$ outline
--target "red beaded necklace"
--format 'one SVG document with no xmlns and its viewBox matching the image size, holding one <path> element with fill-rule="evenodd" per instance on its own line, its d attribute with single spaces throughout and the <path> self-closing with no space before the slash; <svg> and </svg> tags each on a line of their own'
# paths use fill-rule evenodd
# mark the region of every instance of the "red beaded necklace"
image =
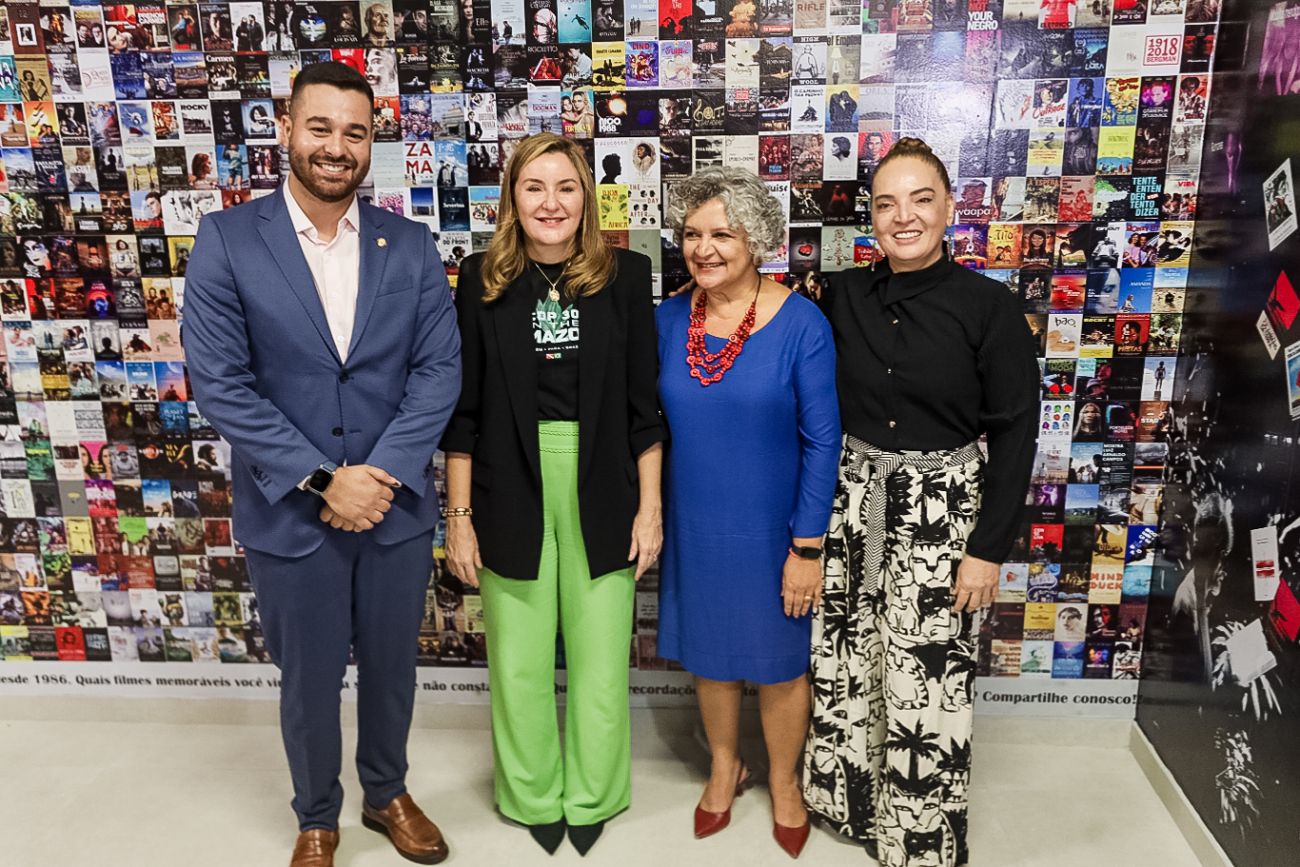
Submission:
<svg viewBox="0 0 1300 867">
<path fill-rule="evenodd" d="M 756 318 L 756 304 L 762 281 L 761 274 L 751 304 L 737 329 L 731 334 L 723 348 L 717 353 L 707 352 L 705 337 L 706 331 L 707 297 L 705 291 L 700 291 L 691 312 L 687 341 L 687 362 L 690 367 L 690 375 L 706 387 L 721 380 L 725 373 L 731 368 L 749 337 Z"/>
</svg>

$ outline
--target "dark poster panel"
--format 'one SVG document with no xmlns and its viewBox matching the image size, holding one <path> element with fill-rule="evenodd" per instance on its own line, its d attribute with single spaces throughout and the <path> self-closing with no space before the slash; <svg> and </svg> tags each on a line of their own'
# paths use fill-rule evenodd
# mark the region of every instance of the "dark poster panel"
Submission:
<svg viewBox="0 0 1300 867">
<path fill-rule="evenodd" d="M 1300 463 L 1295 449 L 1300 428 L 1300 303 L 1293 287 L 1300 275 L 1300 235 L 1296 235 L 1293 179 L 1300 166 L 1300 139 L 1279 120 L 1300 114 L 1295 66 L 1286 59 L 1300 49 L 1300 6 L 1228 0 L 1216 46 L 1214 85 L 1204 142 L 1197 228 L 1186 295 L 1181 351 L 1168 411 L 1170 427 L 1161 532 L 1151 579 L 1138 721 L 1203 819 L 1235 864 L 1292 865 L 1298 857 L 1295 817 L 1300 809 L 1300 603 Z M 1187 105 L 1195 112 L 1196 82 L 1185 88 Z M 1180 207 L 1168 188 L 1162 207 Z"/>
</svg>

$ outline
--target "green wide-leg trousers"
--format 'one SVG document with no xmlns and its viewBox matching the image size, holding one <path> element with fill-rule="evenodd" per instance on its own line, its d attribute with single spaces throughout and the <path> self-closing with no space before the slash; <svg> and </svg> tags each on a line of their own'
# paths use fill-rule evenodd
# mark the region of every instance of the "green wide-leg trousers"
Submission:
<svg viewBox="0 0 1300 867">
<path fill-rule="evenodd" d="M 630 736 L 628 677 L 635 583 L 633 567 L 591 579 L 580 524 L 577 493 L 578 429 L 576 422 L 539 422 L 540 467 L 542 472 L 544 525 L 540 569 L 536 580 L 514 580 L 483 569 L 480 576 L 487 642 L 497 806 L 505 816 L 525 824 L 546 824 L 563 818 L 573 825 L 593 824 L 619 813 L 630 804 Z M 567 693 L 564 744 L 561 748 L 554 684 L 557 628 L 562 634 L 567 665 Z"/>
</svg>

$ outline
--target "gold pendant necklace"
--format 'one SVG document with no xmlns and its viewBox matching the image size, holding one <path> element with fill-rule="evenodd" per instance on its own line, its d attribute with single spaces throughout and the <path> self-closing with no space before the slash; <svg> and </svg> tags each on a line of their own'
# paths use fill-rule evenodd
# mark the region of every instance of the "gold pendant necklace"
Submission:
<svg viewBox="0 0 1300 867">
<path fill-rule="evenodd" d="M 535 262 L 532 263 L 549 286 L 548 298 L 553 301 L 559 301 L 558 283 L 563 279 L 568 263 L 567 261 L 555 280 L 551 280 L 539 263 Z"/>
</svg>

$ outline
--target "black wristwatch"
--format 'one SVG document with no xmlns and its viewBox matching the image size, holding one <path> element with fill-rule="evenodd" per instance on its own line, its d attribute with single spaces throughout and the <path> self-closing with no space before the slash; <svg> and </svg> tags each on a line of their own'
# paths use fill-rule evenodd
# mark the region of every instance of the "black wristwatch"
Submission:
<svg viewBox="0 0 1300 867">
<path fill-rule="evenodd" d="M 823 549 L 818 546 L 803 546 L 791 544 L 790 548 L 790 552 L 795 556 L 801 559 L 812 560 L 816 560 L 821 557 Z"/>
<path fill-rule="evenodd" d="M 308 479 L 306 485 L 307 490 L 322 497 L 326 490 L 332 482 L 338 466 L 329 460 L 321 464 L 311 475 Z"/>
</svg>

